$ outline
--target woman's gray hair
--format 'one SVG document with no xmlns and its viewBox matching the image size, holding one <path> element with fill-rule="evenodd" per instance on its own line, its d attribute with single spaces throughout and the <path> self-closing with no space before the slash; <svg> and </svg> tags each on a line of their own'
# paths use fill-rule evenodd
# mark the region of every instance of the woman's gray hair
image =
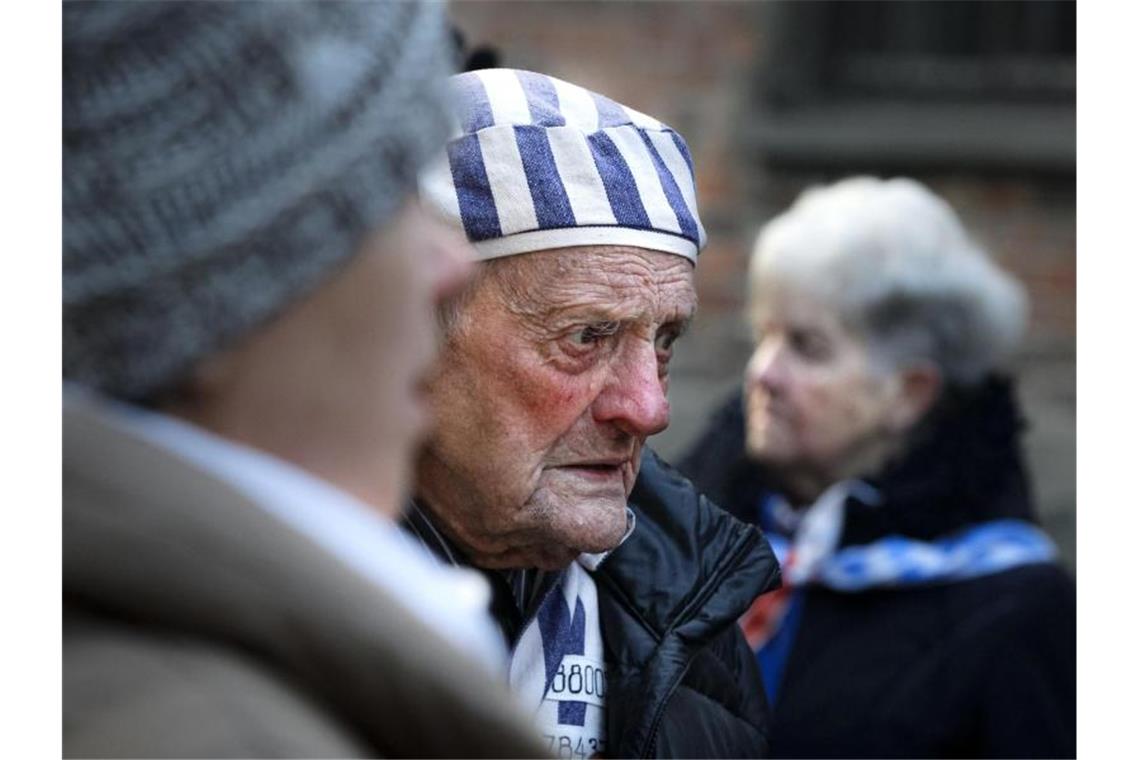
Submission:
<svg viewBox="0 0 1140 760">
<path fill-rule="evenodd" d="M 788 286 L 817 296 L 825 303 L 834 304 L 845 327 L 866 340 L 873 355 L 895 367 L 926 359 L 938 366 L 947 382 L 959 386 L 971 386 L 1011 359 L 1025 332 L 1028 305 L 1022 285 L 992 262 L 971 239 L 950 206 L 917 181 L 904 178 L 885 180 L 855 176 L 829 186 L 806 189 L 789 210 L 769 222 L 758 236 L 750 265 L 751 308 L 758 308 L 769 294 Z"/>
</svg>

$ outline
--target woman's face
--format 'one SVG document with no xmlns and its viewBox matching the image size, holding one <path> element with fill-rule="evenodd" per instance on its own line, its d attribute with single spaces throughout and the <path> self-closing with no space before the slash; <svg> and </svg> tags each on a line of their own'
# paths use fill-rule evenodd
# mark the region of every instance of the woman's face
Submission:
<svg viewBox="0 0 1140 760">
<path fill-rule="evenodd" d="M 778 295 L 766 298 L 752 314 L 757 344 L 745 373 L 745 397 L 748 453 L 752 458 L 777 468 L 786 468 L 834 480 L 860 475 L 879 464 L 883 451 L 898 431 L 896 406 L 902 402 L 899 375 L 875 364 L 864 342 L 844 327 L 834 309 L 822 300 L 784 288 Z"/>
</svg>

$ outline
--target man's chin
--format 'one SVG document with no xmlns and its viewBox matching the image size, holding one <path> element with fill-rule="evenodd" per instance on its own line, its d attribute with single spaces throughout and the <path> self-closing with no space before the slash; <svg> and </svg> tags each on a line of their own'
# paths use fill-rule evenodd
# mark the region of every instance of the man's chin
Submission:
<svg viewBox="0 0 1140 760">
<path fill-rule="evenodd" d="M 620 544 L 625 535 L 627 527 L 626 504 L 623 500 L 611 502 L 607 500 L 603 503 L 592 503 L 579 511 L 580 519 L 575 524 L 563 526 L 564 545 L 573 547 L 576 554 L 597 554 L 613 550 Z"/>
<path fill-rule="evenodd" d="M 610 551 L 619 545 L 625 533 L 624 522 L 621 530 L 610 533 L 592 531 L 587 535 L 564 536 L 561 540 L 553 538 L 543 545 L 522 547 L 495 555 L 485 555 L 477 558 L 474 564 L 485 569 L 500 569 L 505 570 L 535 568 L 547 572 L 563 570 L 582 554 L 598 554 Z"/>
<path fill-rule="evenodd" d="M 545 571 L 555 571 L 564 569 L 582 554 L 599 554 L 613 550 L 621 543 L 626 531 L 625 504 L 623 500 L 618 508 L 612 505 L 580 504 L 573 521 L 565 520 L 550 525 L 545 532 L 546 540 L 540 543 L 518 548 L 495 557 L 488 558 L 483 567 L 502 569 L 535 568 Z"/>
<path fill-rule="evenodd" d="M 611 551 L 620 544 L 623 533 L 613 540 L 599 540 L 577 543 L 572 547 L 561 547 L 543 552 L 535 556 L 531 566 L 547 572 L 562 570 L 575 561 L 583 554 L 600 554 Z"/>
</svg>

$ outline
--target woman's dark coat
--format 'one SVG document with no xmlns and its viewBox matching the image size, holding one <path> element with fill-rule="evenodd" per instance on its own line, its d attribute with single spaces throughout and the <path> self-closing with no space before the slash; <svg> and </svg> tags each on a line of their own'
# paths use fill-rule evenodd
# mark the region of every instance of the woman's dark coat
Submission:
<svg viewBox="0 0 1140 760">
<path fill-rule="evenodd" d="M 1075 755 L 1075 585 L 1056 564 L 1032 564 L 963 582 L 845 594 L 817 586 L 806 588 L 803 614 L 772 711 L 771 754 L 775 757 L 1071 757 Z M 1005 518 L 1036 521 L 1018 440 L 1021 422 L 1009 382 L 994 378 L 973 395 L 948 403 L 903 457 L 872 482 L 884 497 L 877 508 L 849 498 L 841 546 L 864 545 L 891 534 L 930 541 L 976 523 Z M 744 417 L 739 392 L 720 411 L 680 466 L 703 493 L 742 519 L 757 522 L 760 498 L 776 484 L 770 473 L 744 458 Z"/>
</svg>

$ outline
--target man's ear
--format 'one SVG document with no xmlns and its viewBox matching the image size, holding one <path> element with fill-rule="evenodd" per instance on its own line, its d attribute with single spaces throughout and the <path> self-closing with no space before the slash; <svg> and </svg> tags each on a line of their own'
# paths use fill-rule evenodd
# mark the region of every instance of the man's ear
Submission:
<svg viewBox="0 0 1140 760">
<path fill-rule="evenodd" d="M 902 432 L 913 428 L 934 406 L 942 392 L 942 373 L 932 362 L 921 361 L 905 367 L 899 371 L 898 399 L 891 411 L 890 421 L 895 431 Z"/>
</svg>

